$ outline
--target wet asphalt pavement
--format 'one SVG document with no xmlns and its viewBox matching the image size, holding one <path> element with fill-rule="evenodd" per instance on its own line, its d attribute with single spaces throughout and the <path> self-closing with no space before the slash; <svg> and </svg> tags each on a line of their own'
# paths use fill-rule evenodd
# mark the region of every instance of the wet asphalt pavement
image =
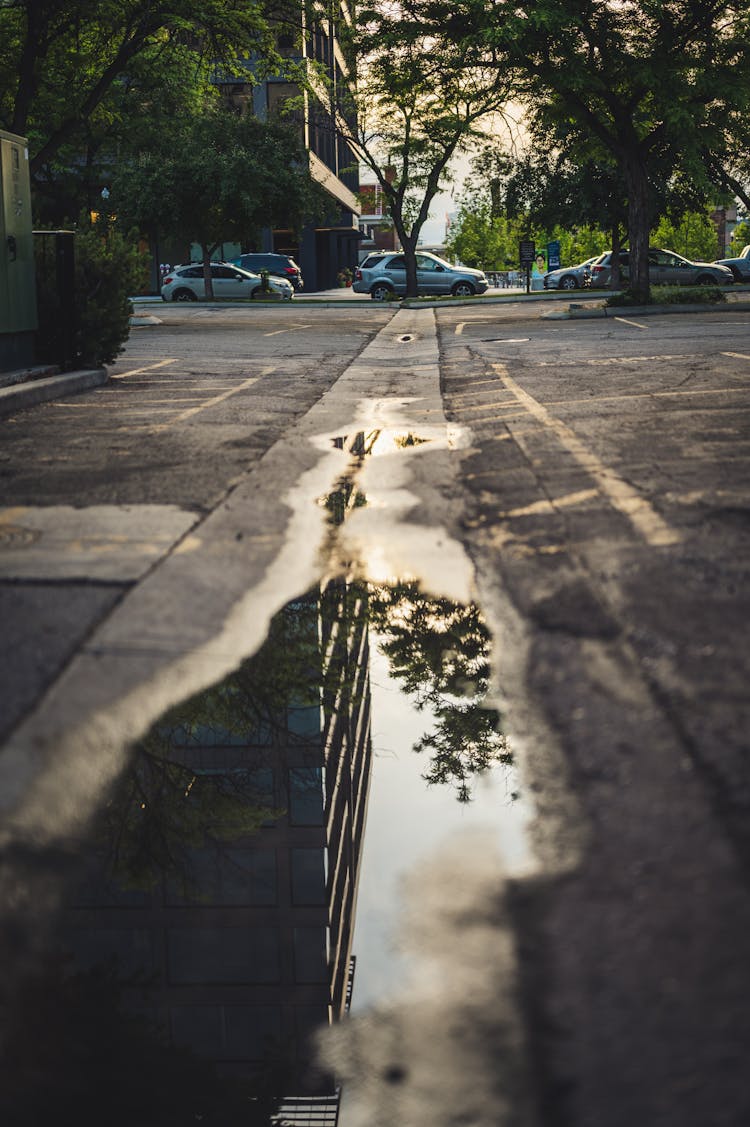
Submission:
<svg viewBox="0 0 750 1127">
<path fill-rule="evenodd" d="M 0 419 L 0 604 L 4 626 L 0 770 L 5 850 L 54 848 L 98 804 L 130 741 L 179 698 L 218 679 L 261 644 L 271 613 L 327 574 L 416 576 L 440 595 L 478 602 L 494 637 L 495 692 L 533 810 L 530 872 L 505 874 L 507 862 L 465 845 L 425 867 L 413 893 L 412 947 L 425 952 L 433 971 L 378 1013 L 357 1017 L 324 1048 L 353 1094 L 346 1123 L 561 1125 L 565 1127 L 734 1127 L 749 1122 L 750 976 L 746 936 L 750 927 L 750 781 L 747 749 L 750 312 L 735 310 L 568 321 L 543 318 L 551 306 L 516 304 L 404 310 L 380 307 L 235 309 L 153 308 L 162 324 L 137 328 L 105 385 Z M 368 501 L 332 536 L 319 501 L 343 478 L 358 481 Z M 402 440 L 362 461 L 360 435 Z"/>
</svg>

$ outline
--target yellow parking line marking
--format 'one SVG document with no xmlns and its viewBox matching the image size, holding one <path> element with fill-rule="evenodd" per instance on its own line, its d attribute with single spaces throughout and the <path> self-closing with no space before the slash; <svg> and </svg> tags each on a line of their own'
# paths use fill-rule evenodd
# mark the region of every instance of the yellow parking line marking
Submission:
<svg viewBox="0 0 750 1127">
<path fill-rule="evenodd" d="M 736 358 L 750 360 L 750 355 L 727 351 L 720 354 L 732 358 Z"/>
<path fill-rule="evenodd" d="M 628 519 L 635 530 L 652 546 L 664 546 L 676 543 L 680 540 L 678 533 L 669 526 L 640 494 L 597 457 L 566 424 L 556 418 L 541 404 L 519 386 L 507 372 L 505 365 L 494 363 L 493 368 L 516 397 L 531 415 L 551 431 L 572 456 L 593 479 L 598 490 L 607 497 L 611 504 Z"/>
<path fill-rule="evenodd" d="M 461 392 L 455 392 L 452 398 L 461 398 L 474 393 L 474 389 L 479 387 L 490 386 L 497 389 L 497 382 L 496 378 L 491 380 L 477 380 L 472 382 L 469 390 Z"/>
<path fill-rule="evenodd" d="M 626 402 L 631 400 L 671 398 L 706 396 L 735 394 L 747 395 L 747 389 L 741 386 L 726 388 L 712 388 L 694 389 L 684 388 L 679 390 L 643 392 L 642 393 L 634 392 L 617 395 L 591 397 L 582 399 L 552 400 L 548 401 L 548 406 L 560 406 L 585 404 L 590 406 L 596 404 L 614 402 Z"/>
<path fill-rule="evenodd" d="M 517 411 L 517 401 L 506 402 L 487 403 L 483 403 L 467 406 L 456 405 L 452 408 L 457 413 L 462 412 L 488 410 L 505 411 Z"/>
<path fill-rule="evenodd" d="M 642 329 L 646 329 L 647 326 L 628 319 L 623 317 L 615 316 L 614 320 Z"/>
<path fill-rule="evenodd" d="M 259 376 L 250 377 L 234 388 L 219 395 L 214 396 L 205 401 L 201 405 L 181 411 L 170 421 L 153 428 L 156 432 L 161 432 L 182 422 L 228 399 L 255 384 L 260 379 L 274 371 L 276 367 L 270 366 L 262 371 Z"/>
<path fill-rule="evenodd" d="M 562 508 L 569 508 L 595 498 L 600 495 L 597 489 L 587 489 L 549 500 L 544 499 L 516 509 L 503 512 L 500 515 L 506 518 L 510 518 L 552 513 Z"/>
<path fill-rule="evenodd" d="M 136 375 L 155 370 L 174 363 L 178 362 L 177 358 L 163 360 L 150 365 L 128 371 L 124 373 L 112 375 L 110 379 L 124 379 Z"/>
</svg>

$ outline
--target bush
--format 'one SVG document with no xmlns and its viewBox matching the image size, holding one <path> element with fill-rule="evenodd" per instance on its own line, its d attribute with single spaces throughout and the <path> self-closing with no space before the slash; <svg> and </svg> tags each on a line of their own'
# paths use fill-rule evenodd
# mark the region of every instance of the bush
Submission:
<svg viewBox="0 0 750 1127">
<path fill-rule="evenodd" d="M 724 289 L 718 286 L 705 285 L 688 287 L 672 286 L 651 286 L 651 296 L 648 304 L 691 304 L 720 303 L 726 301 L 726 295 Z M 625 290 L 621 293 L 614 293 L 606 298 L 605 304 L 610 307 L 634 305 L 644 305 L 643 301 L 637 298 L 629 291 Z"/>
<path fill-rule="evenodd" d="M 77 231 L 75 246 L 76 304 L 77 317 L 75 342 L 79 362 L 96 366 L 114 362 L 128 337 L 132 310 L 130 295 L 143 287 L 148 269 L 145 255 L 140 252 L 118 232 L 111 227 L 103 230 L 91 227 Z"/>
<path fill-rule="evenodd" d="M 54 264 L 54 255 L 50 255 L 43 238 L 36 240 L 39 326 L 37 337 L 37 358 L 42 361 L 69 366 L 97 366 L 114 362 L 129 335 L 132 307 L 129 296 L 142 287 L 147 276 L 147 258 L 111 226 L 100 226 L 84 223 L 74 231 L 74 283 L 72 347 L 64 340 L 66 327 L 61 323 L 66 305 L 58 292 Z"/>
</svg>

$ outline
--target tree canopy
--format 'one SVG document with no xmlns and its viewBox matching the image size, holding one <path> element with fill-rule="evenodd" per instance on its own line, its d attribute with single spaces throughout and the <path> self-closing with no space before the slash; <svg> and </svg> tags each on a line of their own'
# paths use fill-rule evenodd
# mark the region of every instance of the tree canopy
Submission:
<svg viewBox="0 0 750 1127">
<path fill-rule="evenodd" d="M 111 120 L 138 70 L 143 82 L 145 63 L 150 63 L 152 76 L 161 75 L 175 58 L 185 67 L 184 87 L 187 93 L 192 81 L 186 58 L 231 68 L 259 47 L 266 56 L 273 46 L 261 5 L 243 0 L 15 0 L 5 0 L 0 7 L 0 127 L 29 138 L 31 174 L 35 179 L 66 145 L 74 143 L 83 150 L 90 131 Z"/>
<path fill-rule="evenodd" d="M 292 127 L 259 119 L 215 106 L 175 123 L 168 139 L 142 153 L 137 160 L 123 165 L 114 177 L 110 203 L 120 219 L 139 225 L 144 231 L 157 230 L 201 245 L 208 297 L 211 293 L 210 257 L 217 246 L 226 241 L 246 242 L 256 238 L 265 226 L 300 226 L 312 216 L 323 214 L 328 203 L 319 185 L 313 180 L 302 144 Z"/>
<path fill-rule="evenodd" d="M 437 52 L 434 36 L 412 24 L 405 36 L 401 12 L 384 0 L 378 0 L 357 12 L 357 25 L 341 31 L 349 57 L 358 59 L 356 84 L 340 81 L 328 88 L 336 131 L 351 149 L 359 163 L 370 171 L 381 188 L 406 259 L 407 295 L 417 293 L 416 247 L 433 199 L 450 181 L 450 161 L 482 134 L 482 123 L 488 113 L 501 106 L 507 95 L 507 82 L 498 69 L 481 64 L 476 50 L 468 52 L 460 45 L 443 42 Z"/>
<path fill-rule="evenodd" d="M 483 0 L 403 0 L 404 28 L 418 20 L 447 45 L 463 44 L 469 52 L 484 46 L 484 58 L 512 77 L 516 96 L 524 104 L 532 125 L 542 129 L 549 123 L 583 133 L 599 153 L 607 153 L 622 179 L 627 206 L 631 261 L 630 284 L 636 296 L 648 297 L 649 175 L 658 170 L 678 171 L 694 184 L 730 188 L 740 165 L 731 150 L 738 137 L 746 136 L 750 97 L 750 13 L 745 0 L 541 0 L 521 8 L 512 0 L 499 0 L 488 7 Z"/>
</svg>

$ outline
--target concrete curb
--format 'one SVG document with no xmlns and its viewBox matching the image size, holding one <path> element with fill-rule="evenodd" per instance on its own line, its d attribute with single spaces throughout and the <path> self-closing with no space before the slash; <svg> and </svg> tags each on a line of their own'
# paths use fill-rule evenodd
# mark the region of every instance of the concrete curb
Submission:
<svg viewBox="0 0 750 1127">
<path fill-rule="evenodd" d="M 588 309 L 574 304 L 570 305 L 567 311 L 557 310 L 541 314 L 541 319 L 560 320 L 595 318 L 621 318 L 630 315 L 646 316 L 704 312 L 750 312 L 750 301 L 730 301 L 725 303 L 680 303 L 643 306 L 602 306 Z"/>
<path fill-rule="evenodd" d="M 9 415 L 23 409 L 63 396 L 72 394 L 105 384 L 109 379 L 107 368 L 102 368 L 65 373 L 28 381 L 0 389 L 0 417 Z"/>
</svg>

